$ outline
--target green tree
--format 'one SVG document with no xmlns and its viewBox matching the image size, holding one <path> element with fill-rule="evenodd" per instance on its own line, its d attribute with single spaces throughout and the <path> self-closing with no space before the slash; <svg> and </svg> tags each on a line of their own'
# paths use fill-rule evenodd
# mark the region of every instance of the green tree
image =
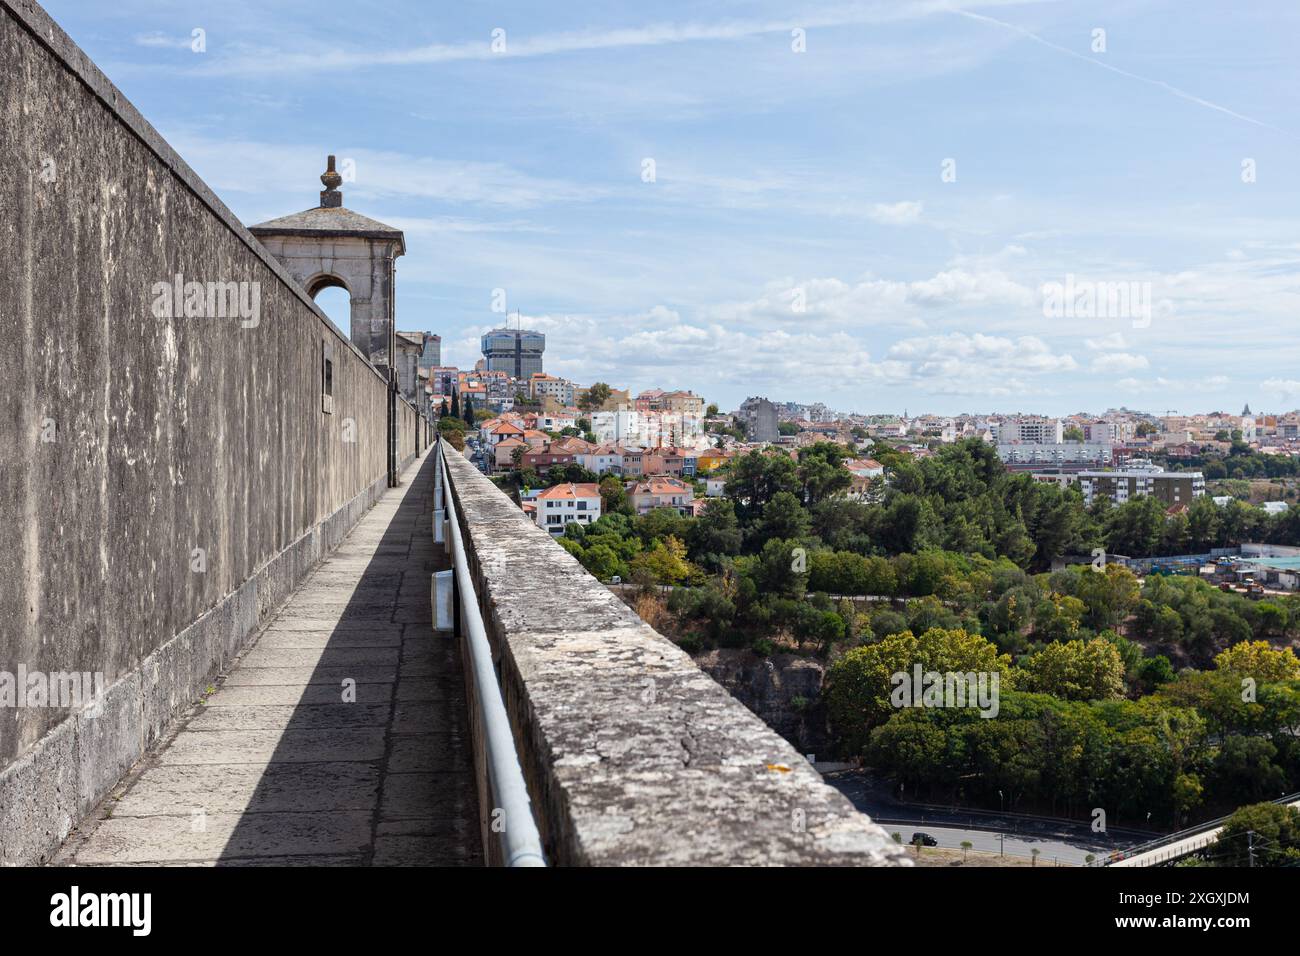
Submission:
<svg viewBox="0 0 1300 956">
<path fill-rule="evenodd" d="M 981 637 L 959 629 L 947 630 L 934 628 L 917 637 L 910 631 L 890 635 L 873 644 L 851 649 L 827 671 L 825 695 L 830 719 L 850 753 L 861 753 L 871 728 L 884 722 L 895 710 L 890 695 L 897 684 L 893 675 L 901 674 L 911 678 L 914 666 L 920 664 L 923 672 L 1000 673 L 1000 687 L 1010 684 L 1010 657 L 999 654 L 996 646 Z"/>
<path fill-rule="evenodd" d="M 691 574 L 691 566 L 687 560 L 685 547 L 677 538 L 670 536 L 663 539 L 656 539 L 652 547 L 647 551 L 643 551 L 634 558 L 630 566 L 631 573 L 634 577 L 640 572 L 646 574 L 656 583 L 663 585 L 677 585 L 683 583 Z"/>
<path fill-rule="evenodd" d="M 1300 862 L 1300 808 L 1269 803 L 1260 803 L 1241 807 L 1233 813 L 1225 823 L 1209 854 L 1214 863 L 1219 866 L 1293 866 Z"/>
<path fill-rule="evenodd" d="M 1076 640 L 1049 644 L 1041 651 L 1031 656 L 1020 665 L 1026 674 L 1025 689 L 1048 693 L 1069 700 L 1101 700 L 1120 697 L 1123 692 L 1125 671 L 1118 649 L 1110 642 L 1100 638 L 1088 641 Z"/>
<path fill-rule="evenodd" d="M 617 513 L 632 515 L 633 511 L 625 488 L 621 480 L 612 475 L 606 475 L 599 480 L 599 487 L 602 501 L 601 502 L 602 516 Z"/>
<path fill-rule="evenodd" d="M 763 508 L 762 515 L 752 534 L 753 540 L 759 545 L 771 539 L 801 539 L 809 533 L 810 521 L 807 513 L 794 494 L 782 491 L 775 494 Z"/>
<path fill-rule="evenodd" d="M 587 411 L 593 411 L 602 408 L 609 399 L 611 394 L 611 387 L 605 382 L 595 382 L 586 392 L 579 401 L 579 407 Z"/>
<path fill-rule="evenodd" d="M 689 551 L 693 559 L 699 561 L 706 555 L 729 556 L 740 554 L 742 535 L 733 504 L 729 498 L 718 497 L 707 500 L 688 536 Z"/>
<path fill-rule="evenodd" d="M 752 451 L 733 460 L 730 465 L 730 473 L 725 486 L 725 494 L 735 502 L 737 512 L 743 523 L 750 523 L 758 518 L 769 501 L 777 494 L 782 492 L 793 493 L 799 489 L 795 462 L 783 453 L 768 454 L 758 451 Z"/>
<path fill-rule="evenodd" d="M 1236 644 L 1218 654 L 1213 660 L 1218 670 L 1244 677 L 1251 677 L 1259 684 L 1300 679 L 1300 661 L 1289 647 L 1276 650 L 1265 641 L 1249 641 Z"/>
<path fill-rule="evenodd" d="M 627 571 L 627 566 L 608 545 L 601 543 L 596 543 L 586 549 L 583 554 L 577 556 L 585 568 L 594 576 L 600 580 L 606 581 L 615 576 L 623 576 Z"/>
<path fill-rule="evenodd" d="M 798 599 L 805 593 L 807 580 L 806 555 L 796 542 L 774 539 L 765 542 L 762 550 L 753 561 L 750 579 L 759 594 Z"/>
<path fill-rule="evenodd" d="M 802 500 L 807 504 L 811 505 L 848 489 L 852 481 L 852 476 L 844 465 L 849 453 L 840 445 L 829 442 L 818 442 L 800 450 L 798 454 L 797 477 L 802 489 Z"/>
</svg>

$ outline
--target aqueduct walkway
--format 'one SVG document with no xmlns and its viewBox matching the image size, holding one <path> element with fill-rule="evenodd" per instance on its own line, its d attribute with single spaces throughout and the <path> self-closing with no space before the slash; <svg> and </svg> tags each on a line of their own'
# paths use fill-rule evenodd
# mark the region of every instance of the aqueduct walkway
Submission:
<svg viewBox="0 0 1300 956">
<path fill-rule="evenodd" d="M 406 484 L 385 494 L 345 540 L 292 595 L 214 692 L 111 794 L 91 820 L 70 837 L 55 861 L 70 864 L 308 864 L 312 865 L 477 864 L 481 862 L 474 778 L 467 740 L 463 674 L 457 641 L 431 631 L 430 574 L 446 564 L 432 544 L 430 504 L 434 456 L 429 453 L 406 469 Z"/>
</svg>

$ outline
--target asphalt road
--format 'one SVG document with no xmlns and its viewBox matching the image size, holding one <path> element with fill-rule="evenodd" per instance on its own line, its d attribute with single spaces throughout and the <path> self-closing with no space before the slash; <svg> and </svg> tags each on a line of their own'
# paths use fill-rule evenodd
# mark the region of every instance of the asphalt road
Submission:
<svg viewBox="0 0 1300 956">
<path fill-rule="evenodd" d="M 901 834 L 903 843 L 911 845 L 914 832 L 920 831 L 935 837 L 940 847 L 960 850 L 962 841 L 970 841 L 972 849 L 1028 859 L 1032 858 L 1034 849 L 1039 850 L 1038 865 L 1084 865 L 1088 854 L 1100 857 L 1104 851 L 1089 847 L 1075 845 L 1055 839 L 1034 837 L 1023 834 L 1005 834 L 993 831 L 962 829 L 928 825 L 896 824 L 877 818 L 876 822 L 888 832 Z"/>
<path fill-rule="evenodd" d="M 858 769 L 825 774 L 826 782 L 840 790 L 861 810 L 867 813 L 890 833 L 900 833 L 904 843 L 910 843 L 913 832 L 919 830 L 935 837 L 941 847 L 960 849 L 961 841 L 970 841 L 975 849 L 1005 853 L 1012 856 L 1031 857 L 1033 848 L 1039 850 L 1039 862 L 1044 864 L 1083 865 L 1088 854 L 1100 858 L 1118 849 L 1140 844 L 1155 835 L 1138 832 L 1093 833 L 1086 823 L 1074 823 L 1057 819 L 916 806 L 896 800 L 889 785 Z"/>
</svg>

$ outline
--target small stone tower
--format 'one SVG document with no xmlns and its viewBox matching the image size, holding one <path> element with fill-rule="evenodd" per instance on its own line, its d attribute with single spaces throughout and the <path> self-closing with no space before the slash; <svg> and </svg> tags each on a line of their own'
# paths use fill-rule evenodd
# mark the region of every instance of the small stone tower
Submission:
<svg viewBox="0 0 1300 956">
<path fill-rule="evenodd" d="M 406 252 L 402 231 L 343 207 L 340 189 L 344 179 L 336 170 L 335 156 L 330 155 L 320 180 L 324 186 L 318 207 L 249 227 L 253 233 L 313 298 L 326 287 L 345 288 L 351 297 L 350 339 L 377 367 L 392 368 L 396 351 L 394 286 L 396 258 Z"/>
</svg>

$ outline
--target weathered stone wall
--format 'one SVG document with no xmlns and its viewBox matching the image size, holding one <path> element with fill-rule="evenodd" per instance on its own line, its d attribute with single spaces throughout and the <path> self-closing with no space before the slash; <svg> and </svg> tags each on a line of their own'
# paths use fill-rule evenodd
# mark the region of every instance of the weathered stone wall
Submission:
<svg viewBox="0 0 1300 956">
<path fill-rule="evenodd" d="M 746 648 L 720 648 L 698 654 L 693 659 L 701 668 L 800 752 L 827 759 L 831 752 L 831 739 L 821 692 L 825 673 L 823 664 L 812 658 L 784 653 L 761 656 Z"/>
<path fill-rule="evenodd" d="M 397 440 L 397 460 L 399 472 L 416 457 L 420 450 L 427 446 L 427 438 L 423 431 L 424 420 L 414 407 L 398 396 L 396 400 L 397 418 L 396 436 Z"/>
<path fill-rule="evenodd" d="M 486 625 L 498 656 L 503 690 L 548 858 L 557 865 L 819 865 L 908 865 L 900 846 L 821 779 L 799 753 L 693 663 L 690 657 L 639 619 L 461 455 L 447 447 L 448 468 Z"/>
<path fill-rule="evenodd" d="M 38 6 L 25 0 L 0 0 L 0 330 L 0 379 L 6 395 L 0 422 L 0 672 L 99 672 L 107 692 L 98 710 L 0 705 L 0 863 L 40 860 L 198 694 L 259 623 L 370 506 L 387 485 L 387 384 L 220 202 Z M 157 283 L 170 283 L 178 273 L 187 281 L 243 283 L 247 303 L 257 289 L 256 317 L 159 317 Z M 416 454 L 415 412 L 401 401 L 399 461 Z M 323 409 L 323 356 L 332 359 L 332 413 Z"/>
</svg>

